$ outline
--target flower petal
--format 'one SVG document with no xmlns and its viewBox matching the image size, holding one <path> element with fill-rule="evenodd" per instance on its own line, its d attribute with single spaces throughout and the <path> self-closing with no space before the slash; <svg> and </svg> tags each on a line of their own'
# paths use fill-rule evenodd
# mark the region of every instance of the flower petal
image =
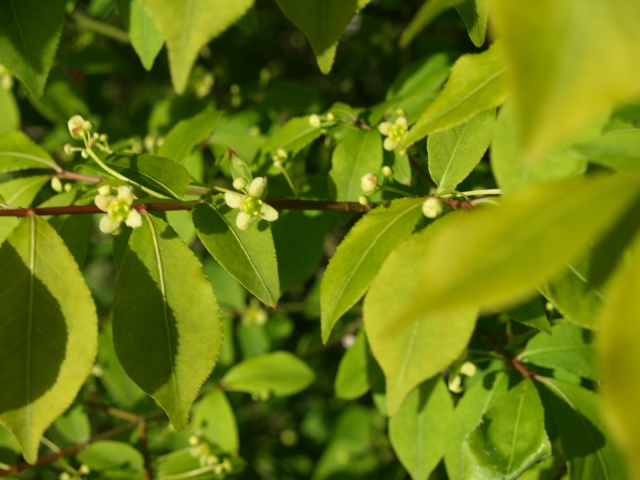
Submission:
<svg viewBox="0 0 640 480">
<path fill-rule="evenodd" d="M 400 117 L 398 117 L 395 122 L 396 125 L 400 125 L 406 127 L 407 127 L 408 124 L 406 118 L 402 116 Z"/>
<path fill-rule="evenodd" d="M 129 211 L 129 213 L 125 222 L 126 225 L 132 228 L 137 228 L 141 226 L 142 224 L 142 218 L 140 214 L 137 210 L 133 209 Z"/>
<path fill-rule="evenodd" d="M 124 200 L 130 205 L 132 204 L 134 199 L 133 194 L 130 187 L 126 186 L 119 186 L 118 189 L 118 198 Z"/>
<path fill-rule="evenodd" d="M 226 204 L 231 208 L 239 208 L 241 205 L 244 197 L 245 196 L 238 193 L 232 192 L 225 192 L 225 196 L 224 194 Z"/>
<path fill-rule="evenodd" d="M 110 196 L 100 195 L 101 194 L 95 196 L 94 202 L 97 207 L 101 210 L 107 213 L 109 204 L 114 200 L 114 197 Z"/>
<path fill-rule="evenodd" d="M 383 122 L 379 124 L 378 129 L 380 133 L 384 135 L 388 135 L 389 133 L 389 129 L 392 125 L 391 123 L 387 122 Z"/>
<path fill-rule="evenodd" d="M 252 222 L 254 218 L 254 217 L 244 212 L 239 212 L 236 218 L 236 226 L 241 230 L 245 230 L 249 227 Z"/>
<path fill-rule="evenodd" d="M 395 149 L 399 142 L 393 140 L 389 137 L 386 137 L 383 143 L 383 148 L 387 151 L 392 151 Z"/>
<path fill-rule="evenodd" d="M 266 192 L 266 181 L 264 177 L 258 177 L 252 180 L 249 186 L 248 191 L 249 195 L 258 198 L 263 198 Z"/>
<path fill-rule="evenodd" d="M 269 205 L 265 203 L 261 206 L 260 213 L 260 217 L 268 221 L 274 221 L 278 219 L 279 215 L 278 211 Z"/>
<path fill-rule="evenodd" d="M 99 228 L 101 232 L 108 234 L 113 234 L 118 231 L 120 226 L 121 222 L 113 219 L 108 215 L 104 215 L 101 219 L 99 224 Z"/>
</svg>

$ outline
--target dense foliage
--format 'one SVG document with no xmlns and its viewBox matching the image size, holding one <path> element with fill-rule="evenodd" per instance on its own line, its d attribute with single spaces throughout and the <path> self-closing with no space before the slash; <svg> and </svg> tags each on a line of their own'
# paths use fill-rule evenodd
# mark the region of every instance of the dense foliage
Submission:
<svg viewBox="0 0 640 480">
<path fill-rule="evenodd" d="M 640 369 L 640 63 L 640 2 L 636 0 L 535 0 L 275 0 L 1 0 L 0 13 L 0 478 L 246 479 L 640 479 Z"/>
</svg>

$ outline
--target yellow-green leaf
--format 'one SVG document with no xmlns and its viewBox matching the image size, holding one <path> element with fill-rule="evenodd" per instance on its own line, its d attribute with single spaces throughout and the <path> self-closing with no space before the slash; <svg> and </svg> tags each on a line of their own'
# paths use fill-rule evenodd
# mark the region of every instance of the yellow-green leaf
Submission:
<svg viewBox="0 0 640 480">
<path fill-rule="evenodd" d="M 533 160 L 613 106 L 631 99 L 640 94 L 640 64 L 637 60 L 637 52 L 640 47 L 640 2 L 633 0 L 587 0 L 578 2 L 574 0 L 540 0 L 533 4 L 509 0 L 495 0 L 493 7 L 493 18 L 496 32 L 503 42 L 505 60 L 510 68 L 508 75 L 522 130 L 527 157 Z"/>
<path fill-rule="evenodd" d="M 0 287 L 0 323 L 2 330 L 0 337 L 0 383 L 2 387 L 0 398 L 0 420 L 17 438 L 27 461 L 32 463 L 36 460 L 41 437 L 47 427 L 68 408 L 92 368 L 97 350 L 97 316 L 91 294 L 77 266 L 68 250 L 53 228 L 44 220 L 32 216 L 24 218 L 0 248 L 0 274 L 5 280 Z"/>
</svg>

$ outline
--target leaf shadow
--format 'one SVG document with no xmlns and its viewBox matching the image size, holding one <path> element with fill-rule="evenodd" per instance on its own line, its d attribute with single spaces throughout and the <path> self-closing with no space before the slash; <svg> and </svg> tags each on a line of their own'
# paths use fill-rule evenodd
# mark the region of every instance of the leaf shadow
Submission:
<svg viewBox="0 0 640 480">
<path fill-rule="evenodd" d="M 118 359 L 129 377 L 145 392 L 152 395 L 175 375 L 175 362 L 180 342 L 176 318 L 171 307 L 166 301 L 162 290 L 136 252 L 129 248 L 125 253 L 115 289 L 112 324 L 114 346 Z"/>
<path fill-rule="evenodd" d="M 56 382 L 63 362 L 66 356 L 68 332 L 61 306 L 41 280 L 31 274 L 30 270 L 18 253 L 8 241 L 0 247 L 0 263 L 5 284 L 0 293 L 0 299 L 4 300 L 0 312 L 0 384 L 3 390 L 0 396 L 0 413 L 18 409 L 32 403 L 45 394 Z M 21 297 L 19 292 L 26 292 Z"/>
</svg>

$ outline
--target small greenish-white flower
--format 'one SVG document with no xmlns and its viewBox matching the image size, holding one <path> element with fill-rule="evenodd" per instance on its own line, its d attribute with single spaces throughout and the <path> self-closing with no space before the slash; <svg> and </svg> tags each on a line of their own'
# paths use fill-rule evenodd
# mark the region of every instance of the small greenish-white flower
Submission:
<svg viewBox="0 0 640 480">
<path fill-rule="evenodd" d="M 139 228 L 142 224 L 142 218 L 139 212 L 132 207 L 134 199 L 130 186 L 119 186 L 117 189 L 117 194 L 113 196 L 113 190 L 111 186 L 107 185 L 103 185 L 98 190 L 98 194 L 94 200 L 96 206 L 101 210 L 107 213 L 101 220 L 99 226 L 100 230 L 104 233 L 116 235 L 120 233 L 120 227 L 123 222 L 128 226 L 132 228 Z"/>
<path fill-rule="evenodd" d="M 428 197 L 424 202 L 422 206 L 422 210 L 425 217 L 429 218 L 434 219 L 441 215 L 444 209 L 442 201 L 434 197 Z"/>
<path fill-rule="evenodd" d="M 245 194 L 234 192 L 225 192 L 225 202 L 231 208 L 236 208 L 241 209 L 236 218 L 236 224 L 239 229 L 246 230 L 255 219 L 259 217 L 268 221 L 274 221 L 278 219 L 278 212 L 264 201 L 266 194 L 266 179 L 263 177 L 259 177 L 252 180 L 247 189 Z"/>
<path fill-rule="evenodd" d="M 288 158 L 288 152 L 281 148 L 278 148 L 275 155 L 272 158 L 273 162 L 278 166 L 282 166 L 282 162 L 283 164 Z"/>
<path fill-rule="evenodd" d="M 383 148 L 388 151 L 392 151 L 396 148 L 406 135 L 408 123 L 404 116 L 401 116 L 396 119 L 394 123 L 387 122 L 383 122 L 377 127 L 380 133 L 386 136 L 386 137 L 383 143 Z"/>
<path fill-rule="evenodd" d="M 93 128 L 93 124 L 79 115 L 75 115 L 68 120 L 68 128 L 72 138 L 76 140 L 82 140 L 85 134 L 89 134 Z"/>
<path fill-rule="evenodd" d="M 378 186 L 378 177 L 375 173 L 369 172 L 361 177 L 361 188 L 363 192 L 368 193 L 373 192 Z"/>
</svg>

